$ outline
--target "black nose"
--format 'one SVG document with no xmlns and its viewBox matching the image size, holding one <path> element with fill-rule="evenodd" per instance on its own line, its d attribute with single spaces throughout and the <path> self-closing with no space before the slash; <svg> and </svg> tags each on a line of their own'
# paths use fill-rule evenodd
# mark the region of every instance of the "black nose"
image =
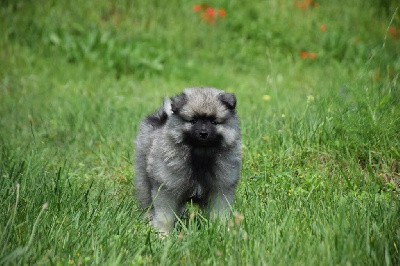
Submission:
<svg viewBox="0 0 400 266">
<path fill-rule="evenodd" d="M 208 135 L 208 133 L 206 132 L 201 132 L 199 133 L 200 137 L 200 138 L 205 139 L 207 139 Z"/>
</svg>

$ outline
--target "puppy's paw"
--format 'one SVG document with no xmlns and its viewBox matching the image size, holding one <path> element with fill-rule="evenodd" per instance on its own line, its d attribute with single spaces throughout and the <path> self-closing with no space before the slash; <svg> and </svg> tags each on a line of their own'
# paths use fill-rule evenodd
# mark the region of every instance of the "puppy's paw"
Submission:
<svg viewBox="0 0 400 266">
<path fill-rule="evenodd" d="M 153 219 L 151 222 L 151 224 L 155 229 L 157 232 L 159 237 L 162 239 L 169 235 L 170 231 L 171 231 L 173 226 L 171 223 L 163 221 L 161 221 Z"/>
</svg>

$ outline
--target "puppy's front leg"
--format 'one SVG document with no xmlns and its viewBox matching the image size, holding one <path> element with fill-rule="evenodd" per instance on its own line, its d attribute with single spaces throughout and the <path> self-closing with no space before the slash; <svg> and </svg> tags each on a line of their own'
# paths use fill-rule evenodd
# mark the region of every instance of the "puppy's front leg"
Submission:
<svg viewBox="0 0 400 266">
<path fill-rule="evenodd" d="M 161 186 L 161 188 L 152 191 L 154 214 L 152 218 L 152 224 L 161 234 L 166 235 L 172 230 L 176 219 L 176 216 L 180 208 L 178 198 L 174 196 L 171 192 L 164 190 Z"/>
<path fill-rule="evenodd" d="M 230 213 L 230 209 L 234 201 L 234 189 L 223 189 L 225 190 L 218 189 L 220 190 L 212 191 L 210 194 L 208 199 L 208 203 L 206 207 L 206 211 L 211 219 L 214 220 L 216 219 L 225 220 L 227 219 Z"/>
</svg>

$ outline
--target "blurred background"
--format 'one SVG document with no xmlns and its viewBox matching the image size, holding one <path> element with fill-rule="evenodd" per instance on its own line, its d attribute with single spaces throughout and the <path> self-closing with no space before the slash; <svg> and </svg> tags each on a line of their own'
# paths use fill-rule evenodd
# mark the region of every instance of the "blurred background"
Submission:
<svg viewBox="0 0 400 266">
<path fill-rule="evenodd" d="M 247 4 L 240 1 L 211 1 L 207 2 L 185 1 L 42 1 L 2 1 L 1 15 L 3 20 L 1 24 L 3 49 L 2 54 L 4 64 L 17 55 L 19 48 L 27 53 L 34 52 L 36 56 L 46 57 L 55 56 L 70 64 L 84 63 L 99 66 L 118 77 L 125 75 L 135 78 L 143 78 L 151 76 L 161 76 L 178 79 L 191 80 L 196 76 L 218 79 L 235 73 L 272 73 L 277 64 L 283 68 L 298 61 L 316 61 L 320 64 L 334 64 L 341 63 L 361 68 L 372 56 L 379 57 L 380 69 L 377 64 L 373 69 L 376 80 L 388 75 L 392 77 L 400 70 L 398 60 L 400 31 L 398 5 L 395 0 L 347 1 L 302 0 L 284 1 L 253 1 Z M 386 52 L 378 51 L 383 44 Z M 381 62 L 387 62 L 385 67 Z M 222 66 L 228 69 L 221 70 Z"/>
</svg>

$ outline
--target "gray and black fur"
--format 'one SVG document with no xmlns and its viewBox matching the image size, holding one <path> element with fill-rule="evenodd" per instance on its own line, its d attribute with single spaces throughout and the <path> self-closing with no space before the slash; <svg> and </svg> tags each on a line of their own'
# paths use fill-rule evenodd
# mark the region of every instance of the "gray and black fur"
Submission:
<svg viewBox="0 0 400 266">
<path fill-rule="evenodd" d="M 229 213 L 229 209 L 233 202 L 236 186 L 239 180 L 241 161 L 241 146 L 239 120 L 236 111 L 236 99 L 234 95 L 212 88 L 191 88 L 185 90 L 182 94 L 165 100 L 163 106 L 159 111 L 145 119 L 141 124 L 136 141 L 135 153 L 136 159 L 136 194 L 142 208 L 147 208 L 150 212 L 151 223 L 157 230 L 163 233 L 168 233 L 173 227 L 176 217 L 181 215 L 187 202 L 191 200 L 197 203 L 213 218 L 224 217 Z"/>
</svg>

